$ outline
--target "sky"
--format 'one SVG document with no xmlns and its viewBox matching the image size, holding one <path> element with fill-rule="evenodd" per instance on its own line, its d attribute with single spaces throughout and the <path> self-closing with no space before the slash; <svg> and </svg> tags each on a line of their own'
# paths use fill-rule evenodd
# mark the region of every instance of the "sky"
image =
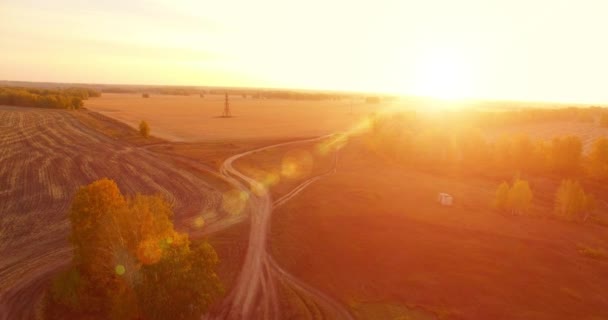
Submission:
<svg viewBox="0 0 608 320">
<path fill-rule="evenodd" d="M 226 0 L 216 1 L 194 0 L 152 1 L 0 0 L 0 80 L 100 83 L 265 87 L 387 92 L 448 98 L 482 98 L 597 103 L 608 103 L 608 18 L 608 1 L 602 0 L 433 0 L 417 1 L 395 0 L 300 0 Z"/>
</svg>

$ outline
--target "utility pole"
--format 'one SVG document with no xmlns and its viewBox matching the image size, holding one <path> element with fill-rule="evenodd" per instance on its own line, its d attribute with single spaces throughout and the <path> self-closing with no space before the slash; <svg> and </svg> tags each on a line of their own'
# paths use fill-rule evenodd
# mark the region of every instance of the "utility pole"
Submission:
<svg viewBox="0 0 608 320">
<path fill-rule="evenodd" d="M 228 94 L 226 92 L 225 94 L 225 104 L 223 114 L 222 112 L 222 117 L 223 117 L 227 118 L 232 117 L 230 109 L 229 102 Z"/>
</svg>

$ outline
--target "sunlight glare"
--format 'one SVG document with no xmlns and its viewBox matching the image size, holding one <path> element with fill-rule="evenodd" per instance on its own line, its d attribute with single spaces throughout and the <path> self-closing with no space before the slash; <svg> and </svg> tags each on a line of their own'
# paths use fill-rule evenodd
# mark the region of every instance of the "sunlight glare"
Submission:
<svg viewBox="0 0 608 320">
<path fill-rule="evenodd" d="M 415 71 L 415 82 L 413 91 L 417 94 L 424 96 L 448 100 L 466 98 L 472 96 L 474 92 L 472 77 L 473 68 L 471 64 L 463 53 L 453 49 L 435 49 L 426 53 L 418 62 Z"/>
</svg>

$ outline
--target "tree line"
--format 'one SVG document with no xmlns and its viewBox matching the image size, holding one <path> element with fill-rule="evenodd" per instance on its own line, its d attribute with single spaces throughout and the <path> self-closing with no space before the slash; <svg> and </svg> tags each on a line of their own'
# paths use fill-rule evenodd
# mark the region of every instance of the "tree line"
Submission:
<svg viewBox="0 0 608 320">
<path fill-rule="evenodd" d="M 445 120 L 434 120 L 424 119 L 413 113 L 399 113 L 386 115 L 374 116 L 370 122 L 370 129 L 366 137 L 367 146 L 380 155 L 392 160 L 438 171 L 456 170 L 474 173 L 482 173 L 489 176 L 512 175 L 517 172 L 528 174 L 546 175 L 550 174 L 563 177 L 585 177 L 597 180 L 608 180 L 608 140 L 604 137 L 599 137 L 594 141 L 588 154 L 583 154 L 583 144 L 579 136 L 570 136 L 556 137 L 551 140 L 536 139 L 524 134 L 505 135 L 489 140 L 482 130 L 461 122 L 451 116 Z"/>
<path fill-rule="evenodd" d="M 0 105 L 6 105 L 28 107 L 48 108 L 59 109 L 79 109 L 83 107 L 83 101 L 91 97 L 98 97 L 102 94 L 94 89 L 86 88 L 79 88 L 75 87 L 62 89 L 46 89 L 34 88 L 12 87 L 0 87 Z"/>
<path fill-rule="evenodd" d="M 554 198 L 554 208 L 553 212 L 557 217 L 567 220 L 585 222 L 596 207 L 596 202 L 595 197 L 591 194 L 586 193 L 578 181 L 567 179 L 561 181 Z M 500 211 L 512 214 L 525 214 L 529 212 L 534 196 L 533 192 L 528 182 L 517 178 L 511 186 L 508 182 L 504 182 L 498 186 L 493 203 L 494 207 Z"/>
<path fill-rule="evenodd" d="M 608 126 L 608 112 L 605 108 L 597 107 L 567 107 L 565 108 L 535 108 L 509 109 L 501 111 L 487 110 L 450 111 L 446 111 L 446 116 L 453 120 L 470 126 L 484 128 L 502 126 L 507 126 L 556 122 L 573 122 L 592 123 L 599 119 L 600 126 Z"/>
</svg>

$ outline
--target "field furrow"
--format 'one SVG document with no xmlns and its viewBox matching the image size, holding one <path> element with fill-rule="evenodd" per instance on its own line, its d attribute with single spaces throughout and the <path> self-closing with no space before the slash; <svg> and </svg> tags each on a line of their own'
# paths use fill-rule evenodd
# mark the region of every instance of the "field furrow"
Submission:
<svg viewBox="0 0 608 320">
<path fill-rule="evenodd" d="M 219 197 L 211 187 L 200 176 L 179 168 L 165 157 L 106 136 L 84 125 L 68 111 L 7 107 L 0 106 L 0 217 L 0 300 L 0 319 L 16 319 L 30 316 L 33 309 L 31 303 L 44 289 L 54 270 L 68 262 L 71 254 L 68 239 L 69 224 L 67 220 L 67 212 L 71 199 L 78 187 L 104 177 L 115 180 L 124 193 L 131 195 L 138 193 L 160 193 L 173 204 L 177 228 L 182 228 L 183 224 L 192 213 L 213 212 Z"/>
</svg>

